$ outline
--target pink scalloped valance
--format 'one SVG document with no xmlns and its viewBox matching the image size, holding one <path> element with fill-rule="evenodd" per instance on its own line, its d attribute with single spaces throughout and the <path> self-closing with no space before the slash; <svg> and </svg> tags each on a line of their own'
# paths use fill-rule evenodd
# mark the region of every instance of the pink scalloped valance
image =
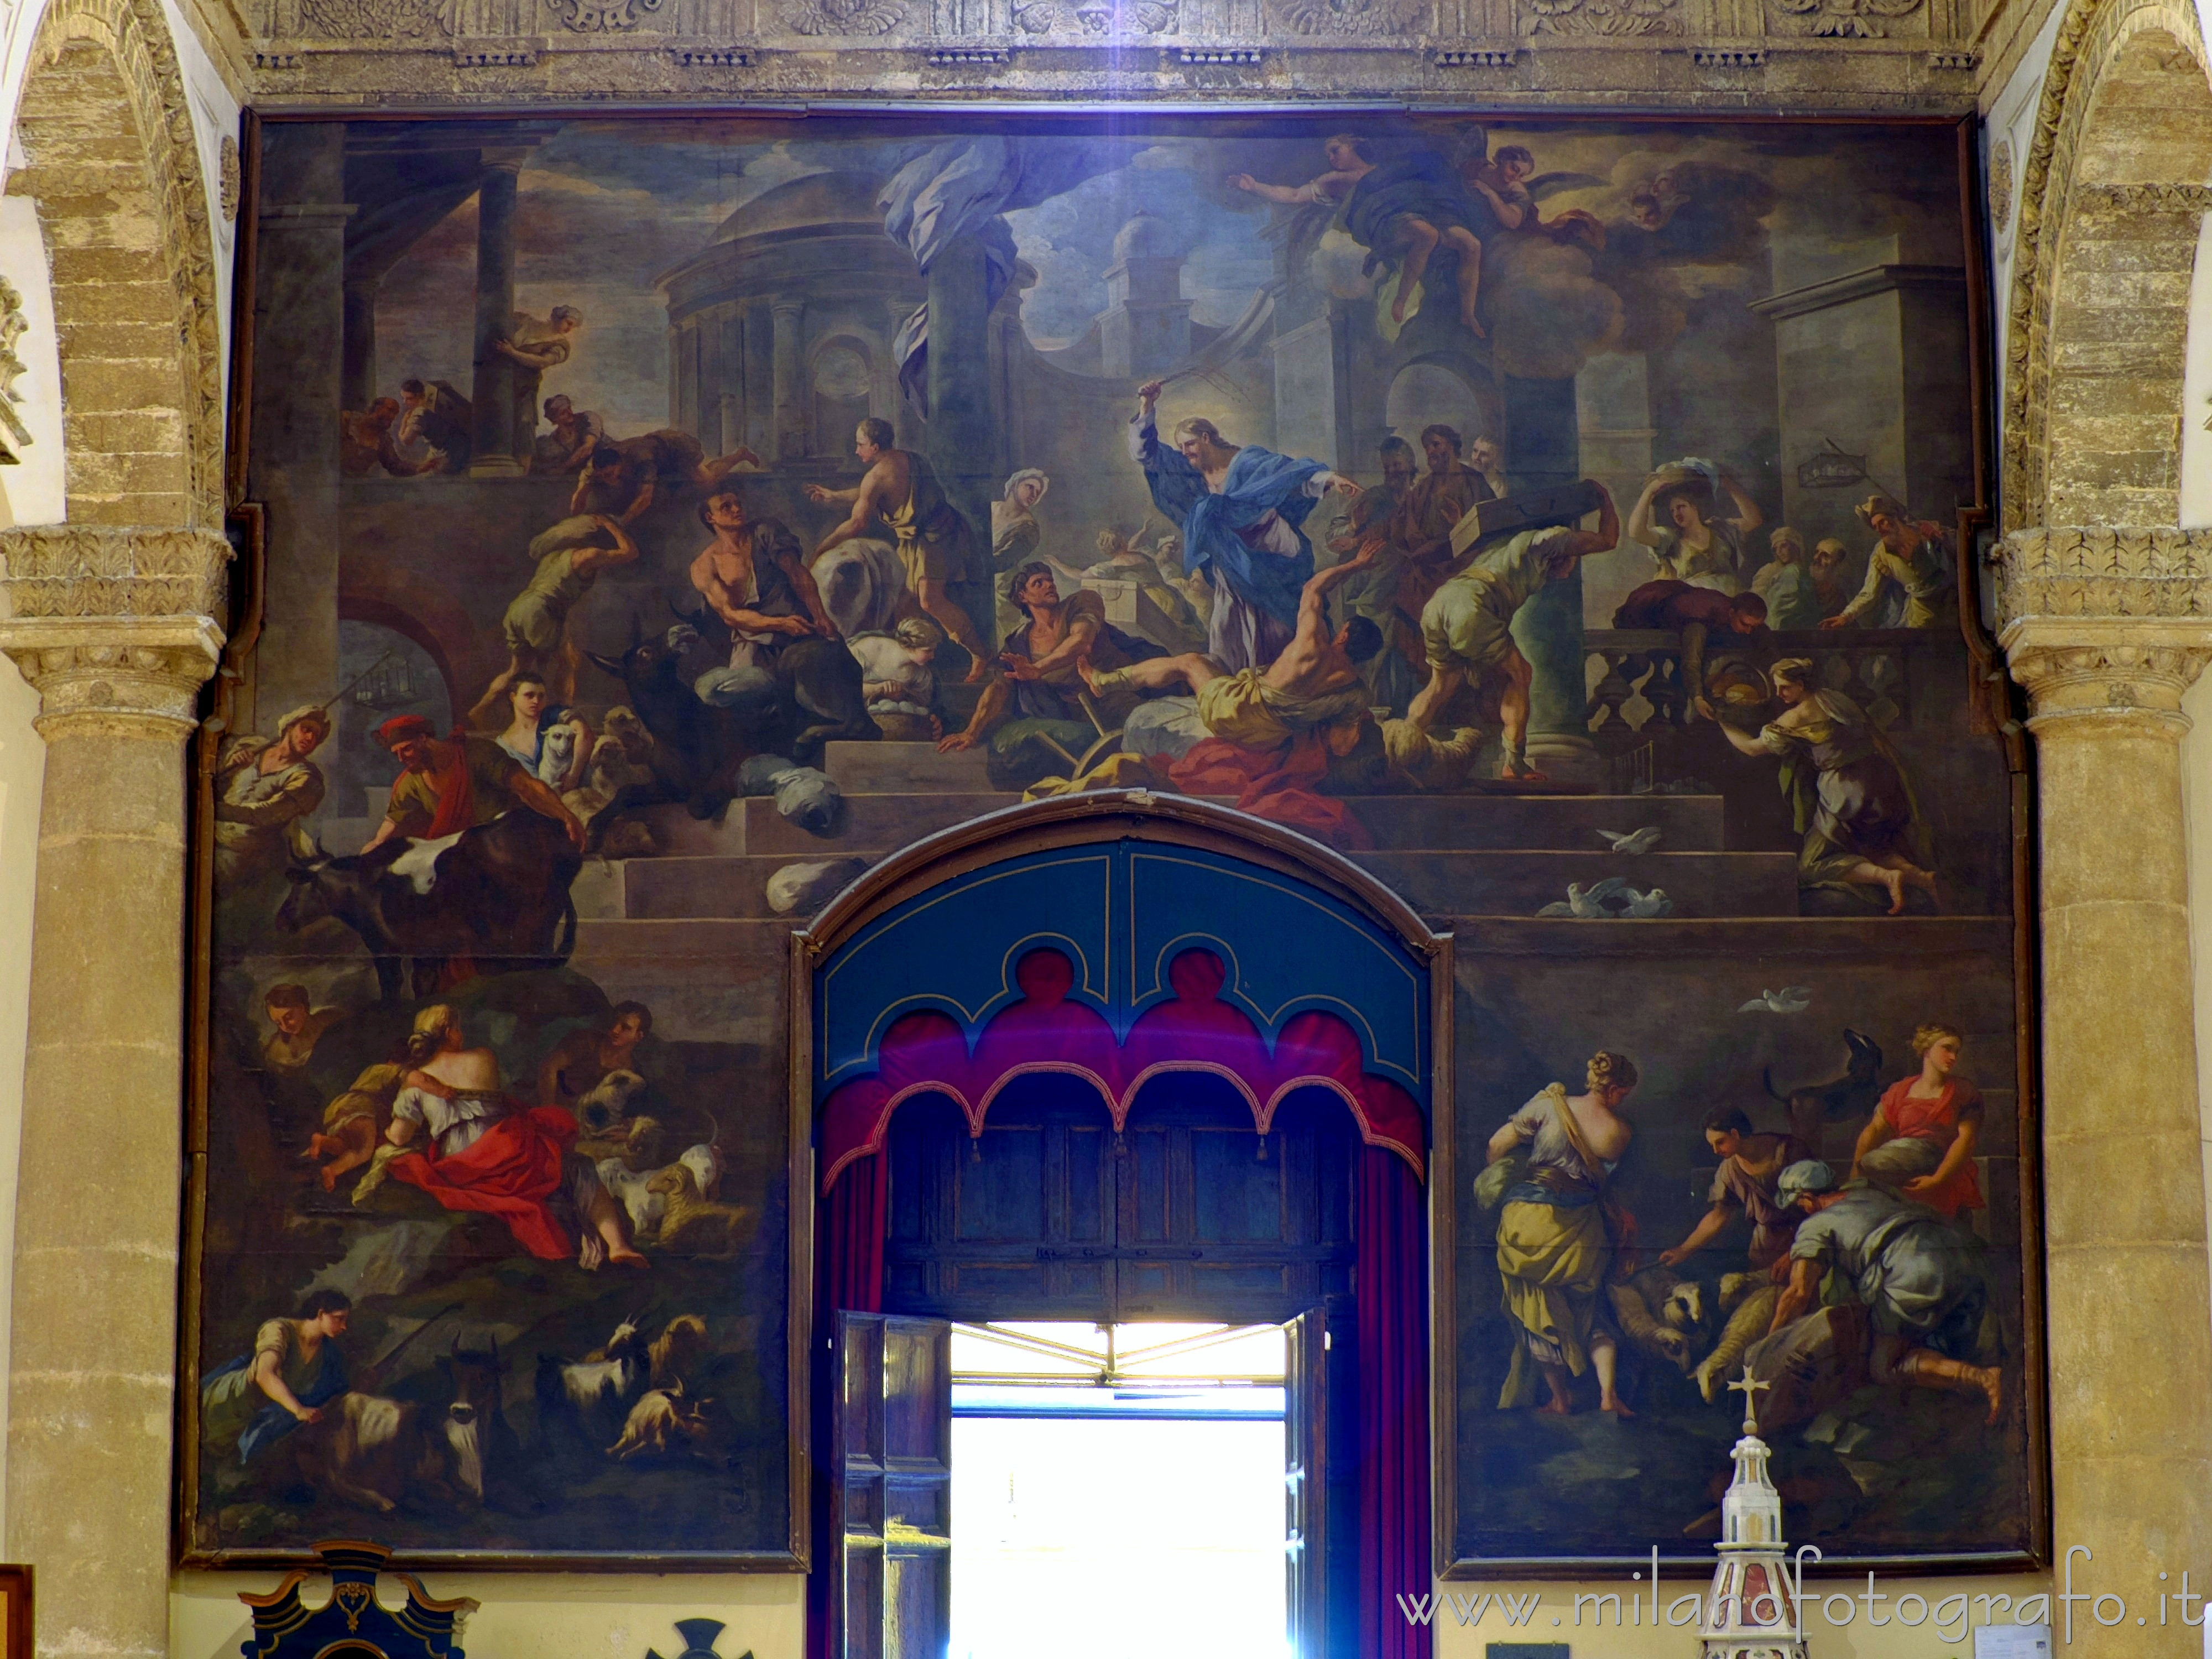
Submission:
<svg viewBox="0 0 2212 1659">
<path fill-rule="evenodd" d="M 1073 964 L 1059 951 L 1039 948 L 1020 957 L 1014 974 L 1022 999 L 1004 1007 L 974 1035 L 948 1014 L 923 1010 L 896 1019 L 881 1039 L 877 1072 L 844 1083 L 829 1096 L 823 1113 L 822 1188 L 826 1194 L 852 1160 L 884 1150 L 893 1112 L 908 1097 L 936 1092 L 954 1099 L 979 1137 L 992 1103 L 1011 1079 L 1052 1072 L 1080 1078 L 1097 1091 L 1118 1133 L 1124 1127 L 1138 1092 L 1150 1078 L 1168 1072 L 1203 1072 L 1226 1079 L 1248 1102 L 1258 1133 L 1266 1133 L 1281 1102 L 1297 1089 L 1322 1086 L 1338 1095 L 1352 1113 L 1365 1143 L 1396 1152 L 1420 1178 L 1424 1174 L 1425 1125 L 1419 1105 L 1400 1084 L 1365 1071 L 1360 1041 L 1349 1022 L 1324 1012 L 1298 1012 L 1284 1024 L 1272 1048 L 1245 1012 L 1219 999 L 1227 975 L 1220 959 L 1209 950 L 1185 950 L 1169 966 L 1174 1000 L 1147 1008 L 1121 1039 L 1097 1009 L 1066 999 L 1074 981 Z"/>
</svg>

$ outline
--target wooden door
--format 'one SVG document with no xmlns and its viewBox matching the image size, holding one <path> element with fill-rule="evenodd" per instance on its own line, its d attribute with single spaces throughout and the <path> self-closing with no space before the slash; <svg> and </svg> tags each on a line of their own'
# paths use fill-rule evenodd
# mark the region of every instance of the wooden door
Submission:
<svg viewBox="0 0 2212 1659">
<path fill-rule="evenodd" d="M 1328 1420 L 1326 1378 L 1328 1341 L 1325 1310 L 1317 1306 L 1285 1322 L 1285 1552 L 1287 1640 L 1291 1659 L 1322 1659 L 1328 1648 L 1326 1516 L 1328 1509 L 1325 1453 Z"/>
<path fill-rule="evenodd" d="M 833 1652 L 845 1659 L 944 1659 L 951 1637 L 951 1395 L 950 1326 L 943 1322 L 840 1311 L 837 1316 L 838 1370 L 832 1429 L 831 1515 Z"/>
<path fill-rule="evenodd" d="M 1125 1133 L 1115 1136 L 1103 1104 L 1091 1091 L 1051 1075 L 1018 1079 L 994 1105 L 983 1135 L 971 1138 L 964 1115 L 939 1097 L 909 1101 L 893 1121 L 885 1304 L 908 1314 L 964 1320 L 1279 1322 L 1320 1302 L 1346 1306 L 1352 1290 L 1351 1190 L 1358 1144 L 1342 1105 L 1333 1098 L 1295 1097 L 1279 1110 L 1269 1136 L 1255 1135 L 1249 1108 L 1218 1078 L 1188 1074 L 1157 1079 L 1139 1097 Z"/>
</svg>

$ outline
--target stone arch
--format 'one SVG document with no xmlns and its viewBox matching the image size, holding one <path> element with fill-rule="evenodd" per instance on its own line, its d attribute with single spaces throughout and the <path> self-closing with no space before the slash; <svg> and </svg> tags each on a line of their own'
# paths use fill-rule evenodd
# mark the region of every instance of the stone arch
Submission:
<svg viewBox="0 0 2212 1659">
<path fill-rule="evenodd" d="M 2018 258 L 2008 321 L 2003 514 L 2008 530 L 2048 524 L 2169 525 L 2178 520 L 2179 423 L 2188 289 L 2200 216 L 2212 204 L 2212 89 L 2194 8 L 2169 0 L 2080 0 L 2062 21 L 2022 173 Z M 2112 279 L 2119 272 L 2151 276 L 2148 297 Z"/>
<path fill-rule="evenodd" d="M 220 527 L 223 511 L 221 344 L 213 246 L 200 167 L 178 61 L 158 0 L 52 0 L 40 25 L 15 123 L 27 164 L 8 182 L 9 191 L 34 198 L 49 257 L 62 376 L 68 520 L 96 524 Z"/>
</svg>

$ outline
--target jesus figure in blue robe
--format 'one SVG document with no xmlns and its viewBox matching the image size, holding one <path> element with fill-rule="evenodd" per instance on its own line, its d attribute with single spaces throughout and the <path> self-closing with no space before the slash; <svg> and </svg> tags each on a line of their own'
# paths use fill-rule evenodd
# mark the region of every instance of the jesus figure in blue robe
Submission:
<svg viewBox="0 0 2212 1659">
<path fill-rule="evenodd" d="M 1313 460 L 1287 458 L 1255 445 L 1230 446 L 1210 421 L 1194 417 L 1178 423 L 1172 448 L 1159 441 L 1155 408 L 1163 384 L 1155 380 L 1139 387 L 1140 407 L 1130 427 L 1131 453 L 1143 469 L 1155 507 L 1182 528 L 1182 557 L 1187 574 L 1203 571 L 1214 595 L 1208 628 L 1208 652 L 1228 672 L 1267 667 L 1296 634 L 1301 592 L 1314 573 L 1314 553 L 1302 527 L 1316 501 L 1330 489 L 1357 495 L 1361 486 Z"/>
</svg>

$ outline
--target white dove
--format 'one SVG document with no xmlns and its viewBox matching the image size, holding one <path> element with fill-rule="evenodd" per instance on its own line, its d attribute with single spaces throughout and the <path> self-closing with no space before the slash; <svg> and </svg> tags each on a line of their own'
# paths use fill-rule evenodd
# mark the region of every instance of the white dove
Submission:
<svg viewBox="0 0 2212 1659">
<path fill-rule="evenodd" d="M 1615 914 L 1606 908 L 1603 902 L 1622 892 L 1627 884 L 1623 878 L 1611 877 L 1599 881 L 1586 890 L 1577 884 L 1569 884 L 1567 901 L 1550 902 L 1537 912 L 1538 917 L 1571 917 L 1580 919 L 1607 919 Z"/>
<path fill-rule="evenodd" d="M 1739 1013 L 1765 1012 L 1789 1015 L 1802 1013 L 1809 1007 L 1813 994 L 1810 987 L 1793 986 L 1778 990 L 1765 989 L 1759 997 L 1748 1000 L 1740 1006 Z"/>
<path fill-rule="evenodd" d="M 1656 887 L 1647 892 L 1639 893 L 1632 887 L 1625 887 L 1622 894 L 1627 902 L 1626 908 L 1622 914 L 1628 917 L 1644 919 L 1663 917 L 1672 914 L 1673 903 L 1662 890 Z"/>
<path fill-rule="evenodd" d="M 1660 841 L 1662 832 L 1660 826 L 1645 826 L 1628 833 L 1599 828 L 1595 832 L 1609 842 L 1611 850 L 1617 854 L 1637 855 L 1650 852 Z"/>
</svg>

